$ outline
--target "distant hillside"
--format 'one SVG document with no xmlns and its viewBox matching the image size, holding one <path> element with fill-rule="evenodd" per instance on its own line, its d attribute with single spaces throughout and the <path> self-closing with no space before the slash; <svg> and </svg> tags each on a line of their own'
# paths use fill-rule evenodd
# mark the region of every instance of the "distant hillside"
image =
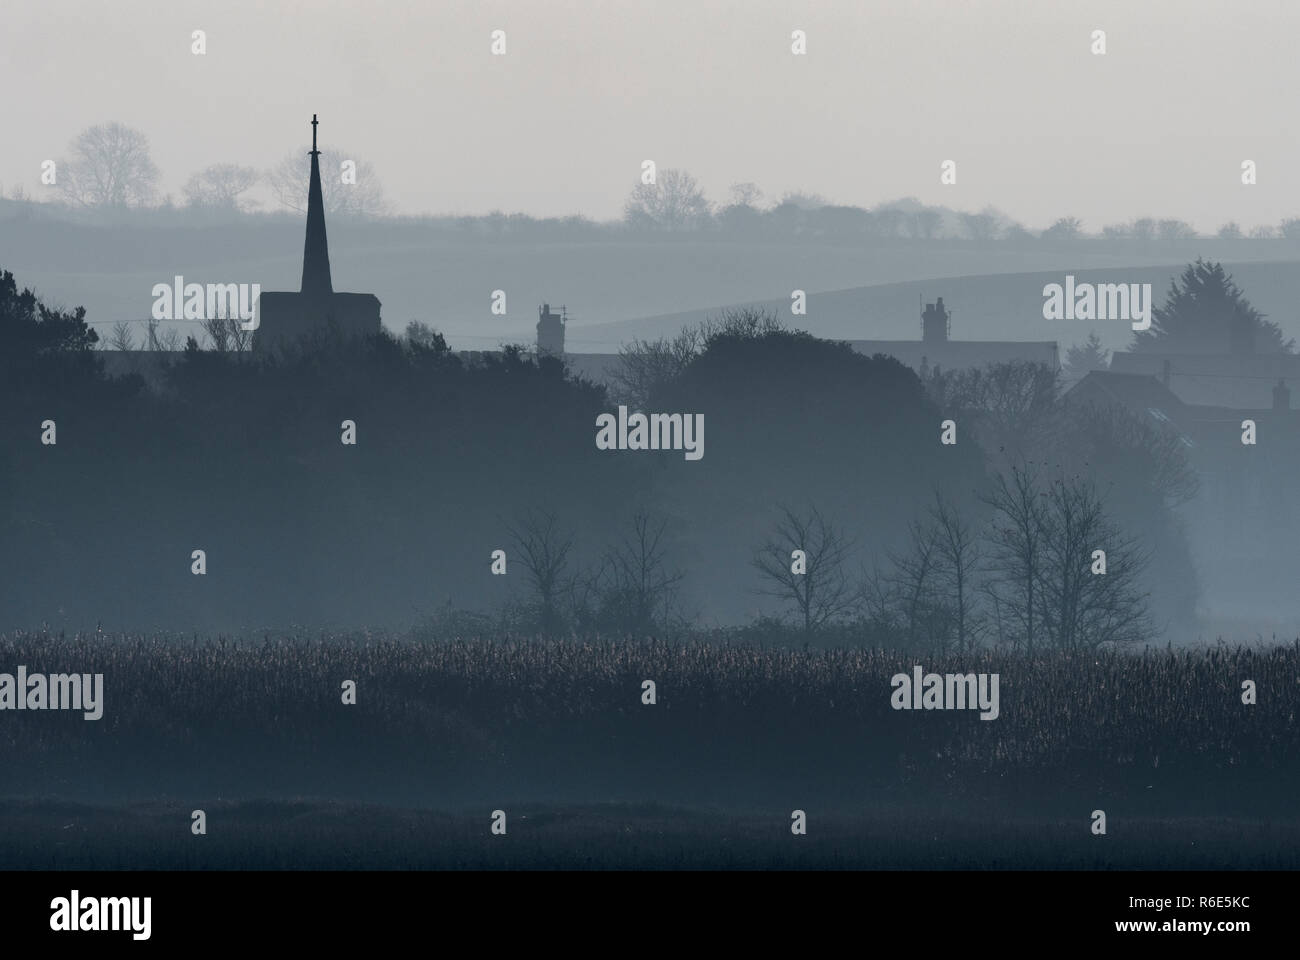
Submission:
<svg viewBox="0 0 1300 960">
<path fill-rule="evenodd" d="M 572 317 L 567 346 L 574 352 L 614 352 L 629 337 L 670 330 L 721 305 L 772 299 L 788 311 L 790 290 L 801 288 L 813 295 L 807 327 L 836 337 L 904 337 L 916 334 L 916 294 L 942 295 L 955 311 L 954 337 L 1075 338 L 1073 331 L 1050 331 L 1036 318 L 1041 282 L 1026 280 L 1041 271 L 1106 270 L 1107 279 L 1119 279 L 1112 267 L 1176 266 L 1200 254 L 1238 263 L 1293 256 L 1296 248 L 1284 242 L 1195 240 L 1164 243 L 1088 240 L 1068 244 L 895 240 L 870 243 L 790 241 L 595 239 L 493 239 L 398 222 L 357 222 L 334 218 L 328 226 L 335 289 L 377 294 L 386 326 L 398 331 L 415 318 L 441 329 L 456 349 L 488 349 L 504 341 L 533 341 L 538 303 L 566 304 Z M 0 267 L 13 270 L 22 284 L 35 286 L 51 303 L 86 306 L 89 319 L 103 332 L 117 319 L 142 320 L 149 316 L 152 286 L 180 274 L 192 282 L 258 282 L 264 290 L 296 290 L 300 280 L 304 224 L 288 215 L 185 228 L 144 225 L 108 227 L 39 220 L 0 220 Z M 1239 279 L 1254 301 L 1287 327 L 1285 287 L 1260 281 L 1239 266 Z M 489 314 L 491 292 L 507 291 L 507 316 Z M 1163 289 L 1172 270 L 1163 268 L 1151 274 Z M 915 284 L 946 276 L 965 280 Z M 867 287 L 876 291 L 864 299 L 856 292 Z"/>
<path fill-rule="evenodd" d="M 1126 349 L 1132 340 L 1128 321 L 1045 320 L 1042 315 L 1044 284 L 1063 281 L 1068 272 L 1079 282 L 1106 283 L 1151 283 L 1155 306 L 1162 304 L 1172 279 L 1187 261 L 1154 266 L 1097 268 L 1095 264 L 1028 272 L 918 279 L 809 293 L 806 316 L 791 317 L 789 295 L 745 301 L 775 310 L 790 323 L 820 336 L 838 339 L 920 339 L 919 297 L 929 303 L 941 295 L 952 314 L 953 340 L 1055 340 L 1066 346 L 1083 340 L 1094 328 L 1109 349 Z M 1290 261 L 1224 263 L 1250 301 L 1289 335 L 1300 339 L 1300 263 Z M 668 335 L 717 313 L 728 304 L 583 328 L 579 336 L 596 341 L 615 342 Z"/>
</svg>

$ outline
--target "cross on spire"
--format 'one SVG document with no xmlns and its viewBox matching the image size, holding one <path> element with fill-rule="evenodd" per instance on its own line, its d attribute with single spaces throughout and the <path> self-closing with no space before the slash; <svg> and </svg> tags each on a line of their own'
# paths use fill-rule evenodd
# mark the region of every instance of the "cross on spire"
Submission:
<svg viewBox="0 0 1300 960">
<path fill-rule="evenodd" d="M 315 155 L 319 153 L 317 146 L 317 128 L 318 122 L 316 114 L 313 114 L 313 118 L 311 122 L 313 129 L 313 145 L 312 154 Z"/>
</svg>

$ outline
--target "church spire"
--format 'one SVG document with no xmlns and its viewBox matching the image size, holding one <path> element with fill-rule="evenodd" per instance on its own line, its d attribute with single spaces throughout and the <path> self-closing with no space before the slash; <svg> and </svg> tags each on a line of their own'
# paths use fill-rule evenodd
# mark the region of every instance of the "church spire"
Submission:
<svg viewBox="0 0 1300 960">
<path fill-rule="evenodd" d="M 310 154 L 311 160 L 308 209 L 301 289 L 302 294 L 332 294 L 332 287 L 323 204 L 316 134 L 318 121 L 314 113 L 312 122 L 313 132 L 313 148 Z"/>
</svg>

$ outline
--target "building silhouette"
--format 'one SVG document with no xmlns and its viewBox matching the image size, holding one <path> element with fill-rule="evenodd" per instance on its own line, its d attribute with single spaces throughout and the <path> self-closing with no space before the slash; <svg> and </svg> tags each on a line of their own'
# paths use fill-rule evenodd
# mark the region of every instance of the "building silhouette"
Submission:
<svg viewBox="0 0 1300 960">
<path fill-rule="evenodd" d="M 925 378 L 933 372 L 981 367 L 991 364 L 1021 361 L 1047 365 L 1054 370 L 1059 369 L 1059 351 L 1056 341 L 992 341 L 978 340 L 964 341 L 951 339 L 952 315 L 939 297 L 934 303 L 926 304 L 920 316 L 922 337 L 918 340 L 849 340 L 849 344 L 855 351 L 868 355 L 882 354 L 893 357 Z"/>
<path fill-rule="evenodd" d="M 951 331 L 951 318 L 949 313 L 945 310 L 942 297 L 938 297 L 936 303 L 926 305 L 922 315 L 922 340 L 927 343 L 942 342 L 948 342 Z"/>
<path fill-rule="evenodd" d="M 538 355 L 547 354 L 562 358 L 565 353 L 565 324 L 568 318 L 566 308 L 561 307 L 561 314 L 552 313 L 549 303 L 545 303 L 539 309 L 539 320 L 536 327 L 537 337 L 537 351 Z"/>
<path fill-rule="evenodd" d="M 539 308 L 539 318 L 536 328 L 535 355 L 539 358 L 547 356 L 562 360 L 570 375 L 580 377 L 594 383 L 611 386 L 616 383 L 616 376 L 621 364 L 620 353 L 572 353 L 566 351 L 565 332 L 568 321 L 567 307 L 562 306 L 559 313 L 554 312 L 549 303 L 543 303 Z M 500 350 L 461 350 L 457 354 L 463 362 L 472 364 L 481 362 L 487 357 L 500 355 Z"/>
<path fill-rule="evenodd" d="M 301 288 L 299 292 L 262 292 L 259 304 L 259 324 L 254 337 L 254 352 L 281 350 L 304 338 L 325 337 L 349 338 L 377 334 L 381 331 L 380 302 L 373 294 L 334 292 L 332 284 L 317 145 L 317 119 L 314 114 L 307 217 Z"/>
<path fill-rule="evenodd" d="M 1280 382 L 1290 390 L 1300 386 L 1300 354 L 1278 353 L 1258 353 L 1245 349 L 1245 338 L 1238 336 L 1228 341 L 1239 348 L 1216 354 L 1169 353 L 1150 351 L 1117 351 L 1112 354 L 1109 369 L 1113 372 L 1157 377 L 1186 403 L 1240 409 L 1263 409 L 1272 406 L 1274 385 Z"/>
</svg>

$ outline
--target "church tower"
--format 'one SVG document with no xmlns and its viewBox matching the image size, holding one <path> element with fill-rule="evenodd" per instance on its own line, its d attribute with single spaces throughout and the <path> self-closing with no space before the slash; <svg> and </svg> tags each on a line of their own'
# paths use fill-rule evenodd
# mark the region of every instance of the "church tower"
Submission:
<svg viewBox="0 0 1300 960">
<path fill-rule="evenodd" d="M 313 114 L 307 218 L 300 291 L 296 292 L 263 292 L 259 298 L 257 331 L 254 337 L 254 350 L 258 352 L 283 350 L 305 339 L 345 339 L 378 334 L 382 328 L 379 300 L 372 294 L 338 293 L 333 290 L 327 238 L 317 135 L 318 118 Z"/>
</svg>

